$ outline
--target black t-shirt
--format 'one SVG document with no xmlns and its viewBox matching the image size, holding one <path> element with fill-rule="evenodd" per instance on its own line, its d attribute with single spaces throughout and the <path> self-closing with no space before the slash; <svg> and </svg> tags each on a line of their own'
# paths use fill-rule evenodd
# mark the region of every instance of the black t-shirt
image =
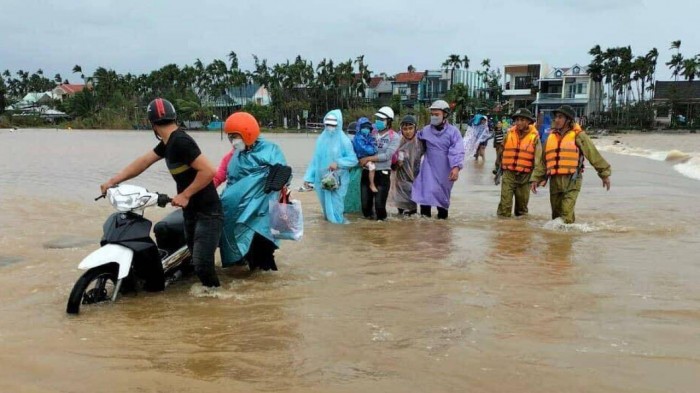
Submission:
<svg viewBox="0 0 700 393">
<path fill-rule="evenodd" d="M 201 155 L 201 151 L 193 138 L 182 130 L 179 129 L 172 133 L 166 145 L 162 141 L 152 150 L 159 156 L 165 158 L 166 164 L 168 169 L 175 181 L 177 186 L 177 192 L 181 193 L 194 181 L 197 171 L 190 166 L 195 159 Z M 206 213 L 221 213 L 221 203 L 215 188 L 213 182 L 210 183 L 191 197 L 188 206 L 183 210 L 189 215 L 195 214 L 199 212 Z"/>
</svg>

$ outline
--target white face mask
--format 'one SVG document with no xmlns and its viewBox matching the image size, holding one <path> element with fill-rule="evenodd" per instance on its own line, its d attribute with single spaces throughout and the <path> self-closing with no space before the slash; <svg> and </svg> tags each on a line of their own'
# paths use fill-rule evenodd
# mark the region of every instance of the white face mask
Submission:
<svg viewBox="0 0 700 393">
<path fill-rule="evenodd" d="M 431 115 L 430 120 L 431 125 L 436 126 L 437 126 L 441 125 L 443 121 L 443 117 L 441 116 L 439 116 Z"/>
<path fill-rule="evenodd" d="M 232 146 L 235 151 L 242 151 L 246 148 L 245 144 L 242 139 L 237 138 L 232 141 Z"/>
</svg>

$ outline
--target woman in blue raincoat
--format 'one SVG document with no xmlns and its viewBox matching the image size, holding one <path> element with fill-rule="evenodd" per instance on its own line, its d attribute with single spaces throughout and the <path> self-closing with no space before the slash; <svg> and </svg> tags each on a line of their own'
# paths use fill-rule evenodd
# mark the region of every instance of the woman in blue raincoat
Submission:
<svg viewBox="0 0 700 393">
<path fill-rule="evenodd" d="M 278 192 L 264 193 L 265 184 L 271 167 L 276 164 L 286 165 L 286 160 L 279 146 L 262 138 L 257 120 L 250 113 L 238 112 L 228 117 L 224 125 L 224 130 L 228 135 L 234 147 L 234 153 L 228 165 L 226 174 L 227 184 L 221 196 L 224 218 L 224 224 L 220 246 L 223 267 L 247 262 L 251 270 L 258 268 L 265 270 L 277 270 L 274 254 L 279 244 L 272 236 L 270 227 L 269 206 L 270 200 L 277 200 Z"/>
<path fill-rule="evenodd" d="M 351 141 L 343 131 L 342 112 L 336 109 L 329 112 L 324 118 L 324 130 L 317 140 L 315 151 L 304 178 L 307 187 L 313 184 L 323 210 L 324 217 L 332 223 L 342 224 L 347 222 L 344 216 L 344 199 L 347 192 L 350 178 L 349 173 L 350 169 L 358 165 L 358 161 L 353 148 Z M 330 188 L 324 189 L 321 181 L 330 172 L 334 172 L 340 184 L 334 189 Z"/>
</svg>

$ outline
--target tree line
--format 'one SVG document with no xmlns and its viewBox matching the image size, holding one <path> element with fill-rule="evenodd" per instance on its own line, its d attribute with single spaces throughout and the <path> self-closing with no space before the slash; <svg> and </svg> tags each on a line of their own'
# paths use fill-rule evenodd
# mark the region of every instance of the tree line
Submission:
<svg viewBox="0 0 700 393">
<path fill-rule="evenodd" d="M 248 103 L 245 109 L 254 113 L 262 122 L 279 121 L 286 116 L 293 124 L 302 111 L 308 111 L 312 119 L 317 119 L 331 109 L 338 108 L 353 112 L 370 112 L 369 107 L 380 105 L 367 97 L 367 90 L 373 74 L 362 55 L 339 62 L 325 58 L 315 63 L 299 55 L 293 60 L 269 65 L 267 60 L 253 54 L 253 70 L 241 70 L 237 54 L 231 50 L 225 60 L 215 59 L 207 64 L 198 59 L 187 65 L 169 64 L 146 74 L 122 74 L 104 67 L 97 67 L 91 75 L 86 75 L 80 65 L 73 66 L 71 78 L 88 87 L 64 101 L 55 103 L 56 108 L 95 127 L 129 127 L 144 120 L 143 108 L 153 97 L 160 96 L 172 101 L 184 120 L 208 121 L 216 114 L 220 119 L 241 108 L 241 103 L 234 102 L 227 93 L 240 94 L 252 84 L 267 88 L 272 98 L 269 108 Z M 596 45 L 587 53 L 593 57 L 587 69 L 593 81 L 602 84 L 602 91 L 593 91 L 599 108 L 590 108 L 595 114 L 590 121 L 602 127 L 629 127 L 650 128 L 654 121 L 653 97 L 659 54 L 657 47 L 635 57 L 630 46 L 606 48 Z M 488 111 L 503 105 L 501 71 L 491 68 L 490 59 L 484 59 L 477 73 L 485 85 L 474 95 L 469 93 L 469 86 L 452 82 L 446 98 L 453 106 L 459 122 L 478 111 Z M 49 79 L 40 68 L 33 73 L 23 70 L 2 72 L 0 79 L 0 112 L 29 93 L 51 90 L 58 85 L 71 82 L 59 74 Z M 687 57 L 680 53 L 681 40 L 671 42 L 670 50 L 676 51 L 666 63 L 675 79 L 682 78 L 690 82 L 700 75 L 700 54 Z M 455 70 L 462 68 L 469 70 L 471 61 L 467 55 L 451 54 L 442 64 L 453 82 Z M 400 97 L 393 97 L 391 104 L 398 113 L 401 109 Z M 416 72 L 410 64 L 406 70 Z M 515 109 L 504 107 L 504 111 Z"/>
</svg>

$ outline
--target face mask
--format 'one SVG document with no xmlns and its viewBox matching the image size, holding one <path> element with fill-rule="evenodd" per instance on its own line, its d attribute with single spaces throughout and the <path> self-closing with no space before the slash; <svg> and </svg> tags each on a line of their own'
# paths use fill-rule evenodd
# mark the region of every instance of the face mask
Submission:
<svg viewBox="0 0 700 393">
<path fill-rule="evenodd" d="M 332 133 L 334 133 L 337 129 L 337 127 L 335 126 L 326 126 L 326 130 Z"/>
<path fill-rule="evenodd" d="M 386 122 L 382 120 L 376 120 L 374 124 L 376 129 L 379 131 L 383 131 L 386 127 Z"/>
<path fill-rule="evenodd" d="M 430 121 L 431 125 L 436 126 L 442 125 L 443 119 L 441 116 L 431 116 L 430 119 L 431 119 Z"/>
<path fill-rule="evenodd" d="M 361 134 L 366 135 L 368 135 L 370 133 L 370 129 L 366 128 L 363 128 L 360 130 Z"/>
<path fill-rule="evenodd" d="M 242 151 L 246 148 L 245 144 L 242 139 L 239 139 L 237 138 L 233 140 L 232 145 L 233 149 L 236 151 Z"/>
</svg>

